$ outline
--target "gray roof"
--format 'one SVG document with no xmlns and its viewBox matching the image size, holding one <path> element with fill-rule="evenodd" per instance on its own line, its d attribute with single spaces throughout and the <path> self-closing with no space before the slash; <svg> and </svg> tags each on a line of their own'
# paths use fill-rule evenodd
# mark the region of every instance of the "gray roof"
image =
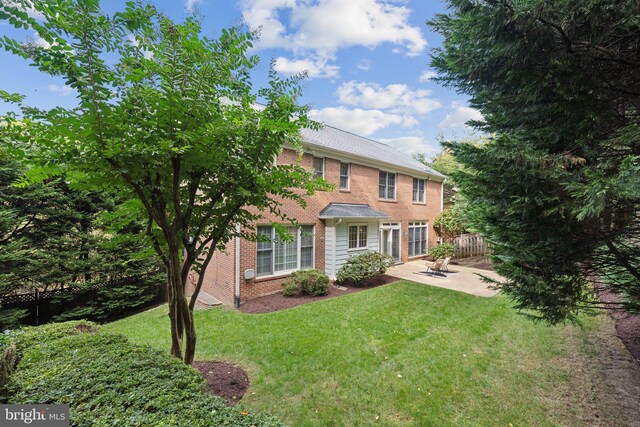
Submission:
<svg viewBox="0 0 640 427">
<path fill-rule="evenodd" d="M 309 146 L 327 149 L 336 151 L 361 158 L 372 160 L 376 162 L 400 167 L 435 176 L 444 178 L 444 176 L 409 156 L 386 144 L 345 131 L 325 124 L 321 129 L 317 131 L 308 129 L 302 129 L 303 144 Z"/>
<path fill-rule="evenodd" d="M 389 216 L 373 209 L 367 204 L 347 204 L 331 203 L 324 208 L 323 208 L 319 215 L 319 219 L 342 218 L 389 218 Z"/>
</svg>

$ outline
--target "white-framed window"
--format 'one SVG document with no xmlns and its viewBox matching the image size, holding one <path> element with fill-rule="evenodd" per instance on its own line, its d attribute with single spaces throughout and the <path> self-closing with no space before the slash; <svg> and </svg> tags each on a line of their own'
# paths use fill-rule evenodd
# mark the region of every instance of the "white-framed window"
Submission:
<svg viewBox="0 0 640 427">
<path fill-rule="evenodd" d="M 408 235 L 408 256 L 412 257 L 424 255 L 427 253 L 428 243 L 428 223 L 424 221 L 417 222 L 409 222 Z"/>
<path fill-rule="evenodd" d="M 345 190 L 349 190 L 350 182 L 350 164 L 341 162 L 340 165 L 340 189 Z"/>
<path fill-rule="evenodd" d="M 367 249 L 367 233 L 368 229 L 367 224 L 348 224 L 348 249 Z"/>
<path fill-rule="evenodd" d="M 396 174 L 394 173 L 379 171 L 379 198 L 384 199 L 395 200 L 396 178 Z"/>
<path fill-rule="evenodd" d="M 425 201 L 425 179 L 417 178 L 413 178 L 413 202 L 424 203 Z"/>
<path fill-rule="evenodd" d="M 316 178 L 324 178 L 325 163 L 325 159 L 320 157 L 315 157 L 314 155 L 313 160 L 313 172 Z"/>
<path fill-rule="evenodd" d="M 314 225 L 303 225 L 298 228 L 291 226 L 287 228 L 287 232 L 293 236 L 292 241 L 280 241 L 279 237 L 273 227 L 269 225 L 257 226 L 257 233 L 267 237 L 269 241 L 261 242 L 257 242 L 256 277 L 275 275 L 274 274 L 291 272 L 296 270 L 313 268 L 314 264 Z"/>
</svg>

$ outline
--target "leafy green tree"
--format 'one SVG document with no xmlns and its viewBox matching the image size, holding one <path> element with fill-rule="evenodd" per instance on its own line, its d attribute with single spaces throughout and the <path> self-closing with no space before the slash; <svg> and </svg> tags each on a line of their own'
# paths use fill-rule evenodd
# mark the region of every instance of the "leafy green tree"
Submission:
<svg viewBox="0 0 640 427">
<path fill-rule="evenodd" d="M 16 27 L 34 31 L 51 45 L 48 49 L 34 45 L 26 46 L 7 38 L 0 42 L 5 49 L 23 57 L 48 75 L 60 76 L 78 93 L 79 105 L 72 109 L 57 108 L 43 112 L 22 107 L 26 125 L 19 138 L 37 141 L 45 169 L 39 172 L 56 173 L 61 167 L 77 180 L 89 185 L 113 186 L 128 192 L 139 201 L 148 218 L 147 232 L 166 269 L 172 354 L 190 364 L 194 358 L 196 339 L 193 310 L 203 279 L 201 275 L 190 301 L 186 300 L 184 285 L 191 270 L 204 271 L 215 250 L 222 250 L 232 237 L 256 238 L 253 225 L 266 210 L 287 221 L 279 206 L 284 198 L 305 206 L 305 196 L 327 186 L 299 165 L 276 165 L 274 159 L 285 142 L 299 147 L 299 129 L 316 126 L 307 116 L 308 108 L 298 105 L 300 76 L 284 80 L 271 71 L 268 85 L 254 92 L 249 75 L 257 63 L 257 57 L 247 55 L 255 36 L 237 29 L 224 30 L 218 39 L 203 38 L 198 20 L 189 17 L 183 24 L 174 23 L 151 6 L 128 3 L 125 10 L 109 16 L 102 12 L 98 0 L 54 0 L 32 4 L 43 17 L 38 22 L 16 7 L 2 5 L 0 17 Z M 275 224 L 280 234 L 286 235 L 286 227 Z M 9 130 L 14 126 L 10 118 L 6 118 Z"/>
<path fill-rule="evenodd" d="M 467 227 L 465 221 L 465 212 L 467 205 L 465 201 L 462 199 L 457 202 L 447 207 L 438 215 L 434 219 L 433 226 L 439 237 L 443 238 L 445 242 L 451 242 L 454 238 L 459 236 L 467 231 Z"/>
<path fill-rule="evenodd" d="M 453 175 L 468 203 L 471 222 L 492 244 L 496 270 L 508 279 L 499 286 L 517 301 L 517 307 L 537 310 L 541 316 L 553 323 L 573 316 L 581 310 L 605 305 L 594 298 L 588 276 L 597 275 L 622 296 L 627 309 L 640 310 L 640 218 L 639 214 L 640 195 L 640 4 L 634 0 L 587 0 L 579 2 L 560 0 L 491 0 L 485 1 L 449 0 L 450 13 L 435 16 L 428 25 L 444 36 L 443 48 L 434 51 L 432 65 L 440 72 L 442 83 L 470 96 L 470 104 L 482 112 L 485 121 L 474 125 L 495 135 L 483 146 L 451 143 L 445 144 L 465 168 Z"/>
</svg>

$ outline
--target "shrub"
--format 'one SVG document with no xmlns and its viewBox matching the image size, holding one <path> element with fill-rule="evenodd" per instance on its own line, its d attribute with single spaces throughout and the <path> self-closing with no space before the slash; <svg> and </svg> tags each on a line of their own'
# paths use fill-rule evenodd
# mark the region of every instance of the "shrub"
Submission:
<svg viewBox="0 0 640 427">
<path fill-rule="evenodd" d="M 436 259 L 440 259 L 448 257 L 453 257 L 456 253 L 455 245 L 450 243 L 444 243 L 439 245 L 429 248 L 429 254 L 432 258 Z"/>
<path fill-rule="evenodd" d="M 130 344 L 124 336 L 99 332 L 96 328 L 78 327 L 78 322 L 68 322 L 53 330 L 56 339 L 47 334 L 52 330 L 45 327 L 30 328 L 21 334 L 15 334 L 17 349 L 22 355 L 7 385 L 8 403 L 56 403 L 69 404 L 71 408 L 71 426 L 110 426 L 114 425 L 149 426 L 282 426 L 280 422 L 270 417 L 243 411 L 238 407 L 226 407 L 223 399 L 206 393 L 204 380 L 195 369 L 184 364 L 179 360 L 149 347 Z M 60 336 L 65 330 L 70 333 Z"/>
<path fill-rule="evenodd" d="M 336 276 L 336 280 L 339 284 L 355 286 L 361 286 L 365 284 L 367 280 L 385 273 L 395 262 L 393 258 L 387 255 L 381 254 L 377 252 L 369 251 L 350 257 L 346 263 L 341 267 Z"/>
<path fill-rule="evenodd" d="M 291 274 L 291 280 L 283 285 L 284 287 L 283 295 L 286 296 L 307 295 L 314 296 L 322 296 L 328 294 L 330 279 L 323 271 L 316 269 L 297 271 Z"/>
</svg>

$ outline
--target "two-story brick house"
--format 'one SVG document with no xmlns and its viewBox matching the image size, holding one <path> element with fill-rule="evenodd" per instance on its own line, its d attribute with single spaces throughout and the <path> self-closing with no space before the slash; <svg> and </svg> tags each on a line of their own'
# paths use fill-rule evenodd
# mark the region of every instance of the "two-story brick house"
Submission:
<svg viewBox="0 0 640 427">
<path fill-rule="evenodd" d="M 269 221 L 278 219 L 268 217 L 256 227 L 258 232 L 272 238 L 270 243 L 259 243 L 238 239 L 230 242 L 225 253 L 216 253 L 206 271 L 202 291 L 213 296 L 229 306 L 281 290 L 282 284 L 293 271 L 310 268 L 323 269 L 331 279 L 350 256 L 368 250 L 378 251 L 392 255 L 399 263 L 426 256 L 428 248 L 436 244 L 437 238 L 432 227 L 434 217 L 442 211 L 444 177 L 421 163 L 385 144 L 325 125 L 320 131 L 304 130 L 302 134 L 304 151 L 300 164 L 335 185 L 335 190 L 330 192 L 321 191 L 309 199 L 305 209 L 292 202 L 285 202 L 283 209 L 300 224 L 299 228 L 290 227 L 290 232 L 297 237 L 290 242 L 280 243 Z M 298 161 L 298 153 L 285 147 L 276 161 L 281 164 L 290 164 Z"/>
</svg>

